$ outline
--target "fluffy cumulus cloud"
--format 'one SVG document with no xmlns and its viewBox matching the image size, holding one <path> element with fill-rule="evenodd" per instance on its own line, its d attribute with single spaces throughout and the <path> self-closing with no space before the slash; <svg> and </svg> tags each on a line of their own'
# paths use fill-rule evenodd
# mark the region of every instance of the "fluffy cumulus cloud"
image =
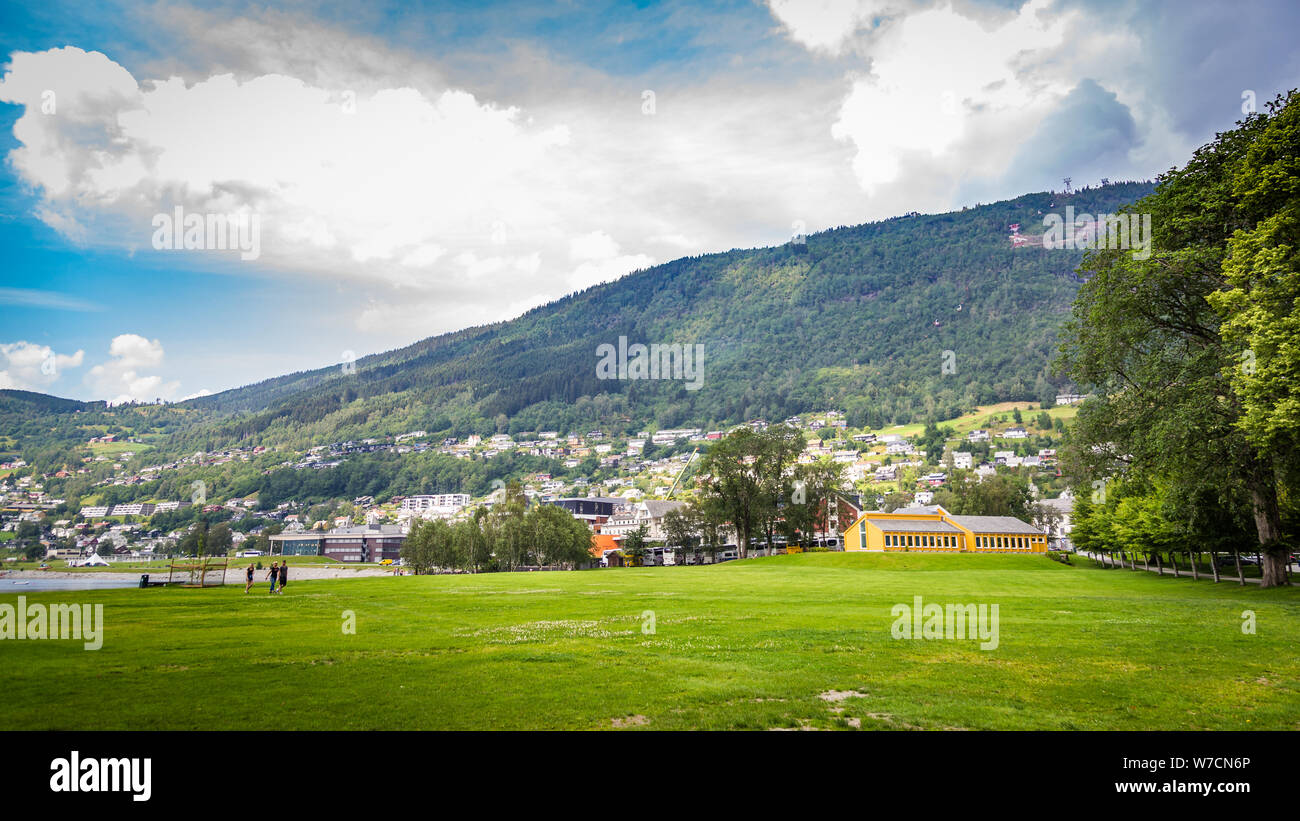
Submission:
<svg viewBox="0 0 1300 821">
<path fill-rule="evenodd" d="M 22 145 L 10 156 L 16 171 L 41 194 L 40 218 L 79 243 L 122 243 L 148 253 L 158 220 L 196 214 L 256 215 L 259 245 L 255 261 L 240 262 L 238 252 L 198 248 L 179 253 L 208 254 L 225 264 L 360 282 L 363 295 L 355 317 L 357 328 L 394 343 L 476 322 L 493 322 L 556 297 L 686 253 L 783 241 L 794 219 L 819 228 L 863 217 L 858 186 L 839 171 L 846 153 L 820 123 L 775 117 L 772 112 L 831 103 L 834 92 L 795 85 L 761 96 L 730 81 L 659 91 L 656 110 L 646 113 L 642 87 L 585 70 L 577 83 L 564 69 L 542 63 L 531 74 L 547 76 L 520 104 L 499 103 L 446 82 L 437 69 L 374 43 L 316 26 L 294 27 L 277 16 L 237 26 L 189 10 L 174 16 L 209 69 L 177 64 L 128 70 L 108 56 L 72 47 L 12 55 L 0 98 L 26 107 L 14 130 Z M 53 114 L 41 111 L 42 95 L 53 85 L 58 105 Z M 216 44 L 219 37 L 242 44 L 234 53 Z"/>
<path fill-rule="evenodd" d="M 136 334 L 122 334 L 113 338 L 109 347 L 108 360 L 91 368 L 85 378 L 95 395 L 103 397 L 113 404 L 135 401 L 150 402 L 160 399 L 174 399 L 180 386 L 179 382 L 166 380 L 160 375 L 147 371 L 155 371 L 163 365 L 164 351 L 160 340 L 151 340 Z"/>
<path fill-rule="evenodd" d="M 59 379 L 65 369 L 76 368 L 82 365 L 84 353 L 81 349 L 70 355 L 60 354 L 48 346 L 22 341 L 10 343 L 0 343 L 0 389 L 12 389 L 46 391 Z"/>
<path fill-rule="evenodd" d="M 867 190 L 899 180 L 909 162 L 932 163 L 953 156 L 970 157 L 963 144 L 976 139 L 992 127 L 1009 134 L 1033 121 L 1052 105 L 1052 92 L 1016 69 L 1028 56 L 1060 45 L 1070 18 L 1043 20 L 1035 12 L 1041 1 L 1024 6 L 1020 14 L 990 29 L 950 8 L 931 8 L 903 17 L 872 48 L 871 72 L 856 79 L 832 130 L 836 136 L 853 142 L 858 148 L 853 167 Z M 998 168 L 1000 158 L 986 153 L 979 166 Z"/>
<path fill-rule="evenodd" d="M 1033 0 L 1008 8 L 965 0 L 836 0 L 806 3 L 770 0 L 770 9 L 786 35 L 818 57 L 842 65 L 849 85 L 830 130 L 854 148 L 853 171 L 864 189 L 885 211 L 936 210 L 1047 188 L 1070 176 L 1076 185 L 1110 179 L 1145 178 L 1186 159 L 1194 148 L 1239 116 L 1237 90 L 1211 100 L 1200 95 L 1201 81 L 1171 93 L 1169 77 L 1198 77 L 1207 58 L 1221 65 L 1229 54 L 1242 68 L 1216 72 L 1219 87 L 1262 83 L 1276 91 L 1295 81 L 1298 59 L 1274 42 L 1262 57 L 1255 41 L 1276 29 L 1262 18 L 1298 17 L 1283 5 L 1260 9 L 1261 16 L 1238 14 L 1230 8 L 1170 14 L 1160 5 L 1133 0 L 1083 4 Z M 1188 106 L 1198 106 L 1199 123 L 1187 113 Z"/>
</svg>

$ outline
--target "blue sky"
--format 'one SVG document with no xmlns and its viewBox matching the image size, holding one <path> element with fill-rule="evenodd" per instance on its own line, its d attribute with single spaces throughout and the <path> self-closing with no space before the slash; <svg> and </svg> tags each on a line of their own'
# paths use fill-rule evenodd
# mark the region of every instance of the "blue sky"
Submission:
<svg viewBox="0 0 1300 821">
<path fill-rule="evenodd" d="M 594 3 L 284 4 L 277 10 L 251 4 L 4 3 L 0 8 L 0 155 L 0 385 L 81 398 L 175 400 L 391 348 L 467 325 L 503 320 L 572 291 L 687 254 L 782 242 L 795 232 L 1004 198 L 1061 184 L 1153 177 L 1242 116 L 1243 107 L 1300 84 L 1300 57 L 1288 40 L 1300 27 L 1300 7 L 1293 3 L 1000 2 L 880 0 L 742 1 L 725 3 Z M 239 217 L 257 226 L 256 251 L 156 249 L 157 222 L 180 206 L 183 215 Z"/>
</svg>

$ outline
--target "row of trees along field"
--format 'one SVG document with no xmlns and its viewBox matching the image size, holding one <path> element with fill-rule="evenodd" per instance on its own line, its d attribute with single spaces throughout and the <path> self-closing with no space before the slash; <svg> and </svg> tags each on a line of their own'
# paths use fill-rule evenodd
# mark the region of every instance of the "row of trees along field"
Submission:
<svg viewBox="0 0 1300 821">
<path fill-rule="evenodd" d="M 512 482 L 501 491 L 501 497 L 490 511 L 480 508 L 474 517 L 452 523 L 444 520 L 416 521 L 403 545 L 400 557 L 419 574 L 433 570 L 510 571 L 527 566 L 543 566 L 573 568 L 591 560 L 591 533 L 585 524 L 575 519 L 563 508 L 546 504 L 528 507 L 528 500 L 518 482 Z"/>
<path fill-rule="evenodd" d="M 1237 494 L 1221 497 L 1202 488 L 1190 488 L 1167 483 L 1130 480 L 1110 482 L 1105 494 L 1098 493 L 1095 498 L 1085 495 L 1076 501 L 1071 538 L 1078 549 L 1098 557 L 1104 563 L 1136 569 L 1138 561 L 1148 569 L 1153 565 L 1162 573 L 1167 564 L 1177 573 L 1189 568 L 1195 579 L 1205 572 L 1219 582 L 1221 562 L 1229 564 L 1240 583 L 1244 584 L 1243 553 L 1261 558 L 1249 503 Z M 1199 497 L 1185 495 L 1189 492 L 1203 494 Z M 1188 567 L 1180 567 L 1180 556 Z"/>
<path fill-rule="evenodd" d="M 1124 210 L 1152 216 L 1153 252 L 1144 260 L 1123 248 L 1089 252 L 1079 270 L 1087 276 L 1063 335 L 1059 363 L 1074 381 L 1096 395 L 1082 405 L 1064 454 L 1080 484 L 1075 536 L 1095 548 L 1155 554 L 1228 548 L 1237 553 L 1248 537 L 1261 556 L 1263 586 L 1287 583 L 1287 555 L 1294 549 L 1300 484 L 1300 170 L 1300 98 L 1293 89 L 1196 152 L 1186 166 L 1161 175 L 1154 193 Z"/>
</svg>

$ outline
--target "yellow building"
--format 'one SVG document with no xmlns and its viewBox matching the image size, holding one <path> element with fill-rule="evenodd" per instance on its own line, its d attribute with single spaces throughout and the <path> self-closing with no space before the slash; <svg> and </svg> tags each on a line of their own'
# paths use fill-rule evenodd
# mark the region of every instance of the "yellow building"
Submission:
<svg viewBox="0 0 1300 821">
<path fill-rule="evenodd" d="M 844 550 L 849 551 L 885 551 L 1015 553 L 1045 553 L 1047 549 L 1047 535 L 1031 525 L 1010 516 L 960 516 L 950 514 L 940 506 L 918 508 L 905 508 L 892 512 L 866 511 L 844 531 Z"/>
</svg>

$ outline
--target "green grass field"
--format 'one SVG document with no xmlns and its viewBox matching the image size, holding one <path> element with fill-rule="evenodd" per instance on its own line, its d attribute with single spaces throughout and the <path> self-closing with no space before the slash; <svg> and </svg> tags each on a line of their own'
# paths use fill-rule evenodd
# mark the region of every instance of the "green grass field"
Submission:
<svg viewBox="0 0 1300 821">
<path fill-rule="evenodd" d="M 0 641 L 0 728 L 129 729 L 527 728 L 742 729 L 796 728 L 1147 729 L 1300 729 L 1300 591 L 1197 582 L 1133 571 L 1061 566 L 1043 557 L 832 554 L 782 556 L 714 566 L 292 582 L 284 596 L 244 595 L 241 586 L 215 590 L 125 590 L 29 595 L 30 602 L 103 603 L 106 626 L 103 649 L 88 653 L 78 641 Z M 891 637 L 891 607 L 918 595 L 933 603 L 999 604 L 999 647 L 981 651 L 976 640 L 899 640 Z M 1256 613 L 1257 634 L 1242 634 L 1243 610 Z M 355 613 L 356 635 L 343 634 L 344 610 Z M 654 612 L 654 634 L 644 633 L 646 610 Z"/>
<path fill-rule="evenodd" d="M 92 443 L 87 445 L 87 449 L 94 455 L 113 457 L 128 452 L 140 454 L 153 448 L 153 445 L 141 442 L 137 443 L 124 441 L 109 443 Z"/>
<path fill-rule="evenodd" d="M 1020 401 L 978 406 L 977 410 L 962 416 L 938 422 L 938 427 L 951 427 L 960 438 L 977 429 L 1002 428 L 1013 424 L 1012 413 L 1018 407 L 1022 412 L 1023 424 L 1033 434 L 1045 433 L 1034 426 L 1034 422 L 1043 411 L 1037 403 Z M 925 423 L 890 426 L 872 431 L 881 436 L 895 434 L 906 438 L 919 435 L 924 432 Z M 1078 406 L 1053 406 L 1047 412 L 1054 422 L 1058 418 L 1068 422 L 1077 415 Z"/>
</svg>

